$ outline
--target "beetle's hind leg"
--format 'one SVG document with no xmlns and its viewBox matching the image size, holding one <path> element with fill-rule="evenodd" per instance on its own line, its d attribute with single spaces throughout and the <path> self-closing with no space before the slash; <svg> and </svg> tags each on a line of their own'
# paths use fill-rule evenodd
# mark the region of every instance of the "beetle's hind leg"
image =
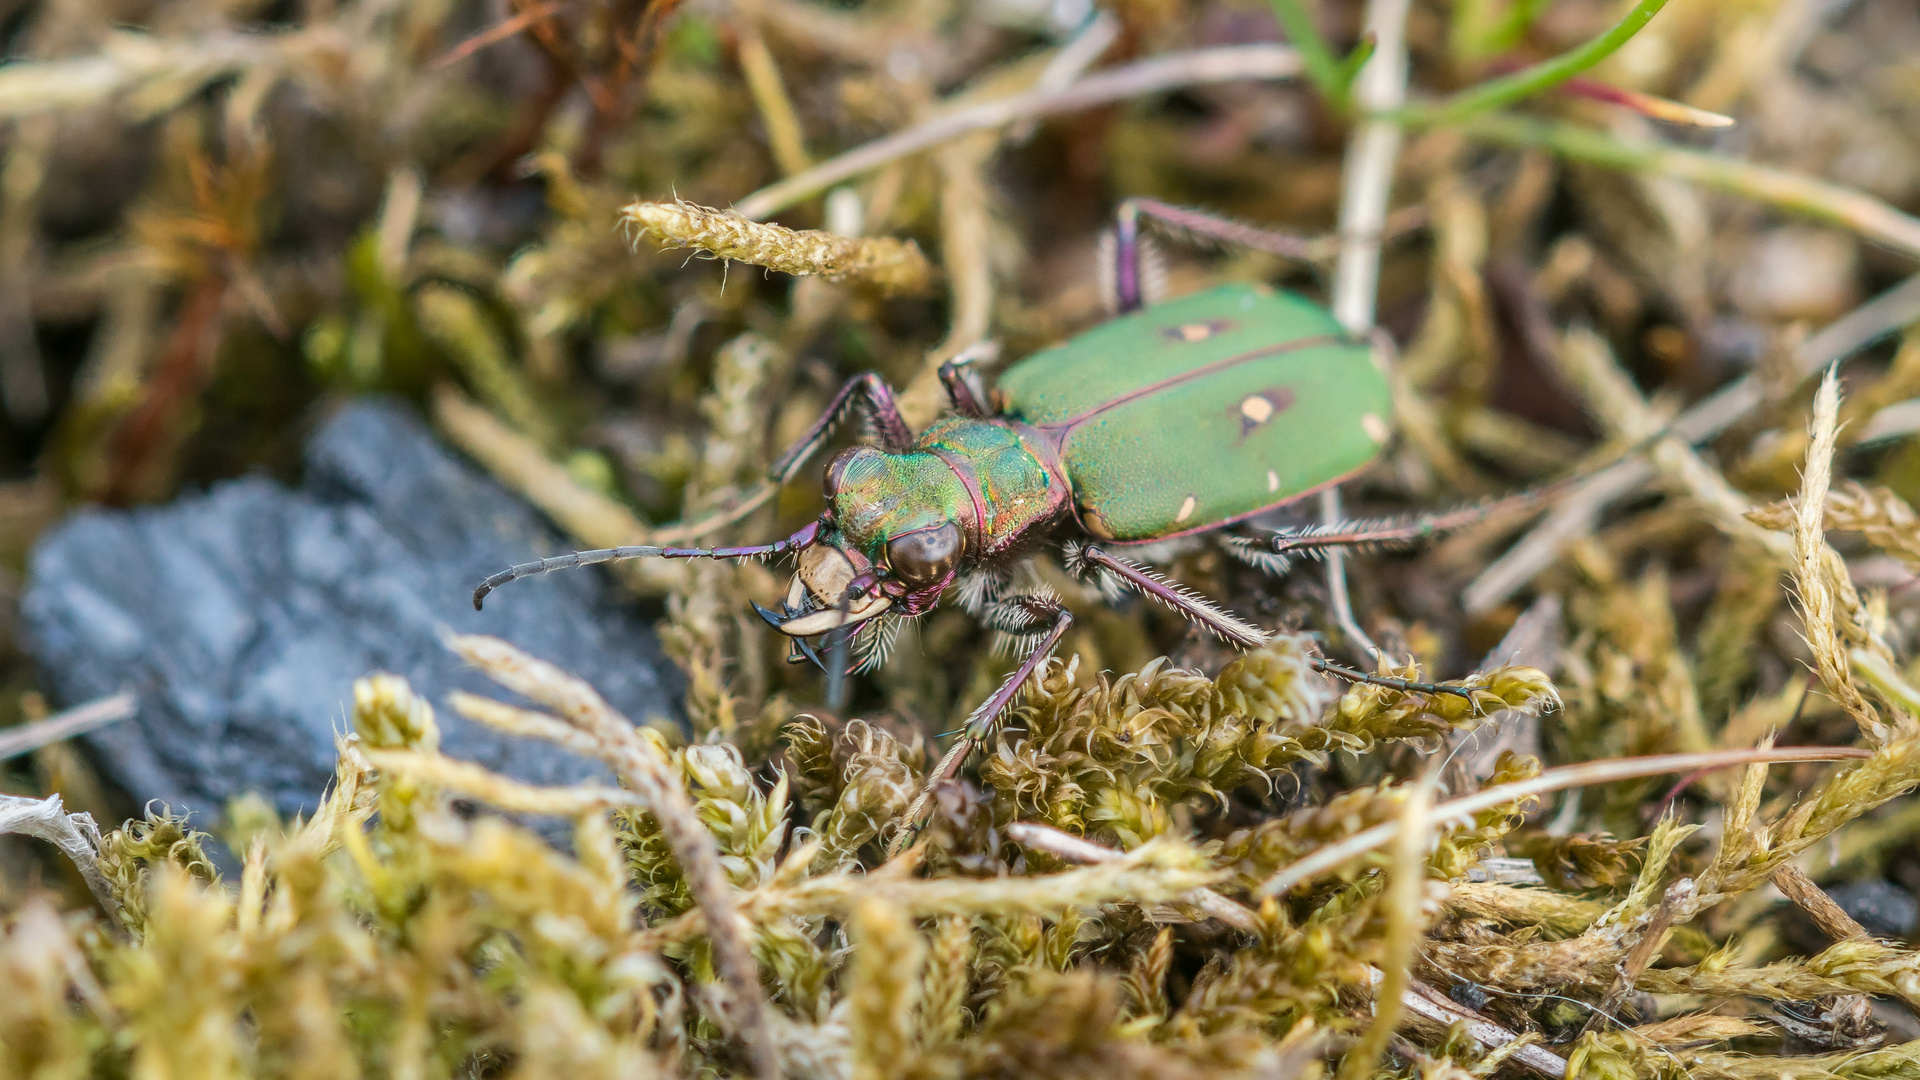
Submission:
<svg viewBox="0 0 1920 1080">
<path fill-rule="evenodd" d="M 1230 614 L 1197 593 L 1149 569 L 1118 558 L 1094 545 L 1066 552 L 1069 568 L 1084 574 L 1091 572 L 1111 574 L 1128 588 L 1163 603 L 1237 648 L 1248 649 L 1259 647 L 1271 639 L 1271 635 Z M 1364 682 L 1409 692 L 1458 695 L 1472 702 L 1472 692 L 1478 688 L 1408 680 L 1397 677 L 1371 674 L 1331 662 L 1321 657 L 1308 658 L 1314 669 L 1353 682 Z"/>
<path fill-rule="evenodd" d="M 969 753 L 987 737 L 1035 671 L 1050 657 L 1074 619 L 1071 614 L 1055 597 L 1038 594 L 1014 597 L 994 603 L 988 621 L 1003 632 L 1031 636 L 1034 641 L 1025 658 L 998 688 L 967 717 L 958 740 L 930 773 L 923 788 L 901 819 L 901 825 L 889 845 L 889 856 L 900 849 L 909 839 L 934 789 L 956 771 Z"/>
<path fill-rule="evenodd" d="M 1148 597 L 1166 606 L 1207 630 L 1228 644 L 1243 650 L 1257 648 L 1267 643 L 1270 637 L 1264 630 L 1223 609 L 1206 597 L 1150 569 L 1112 555 L 1096 545 L 1071 545 L 1062 552 L 1069 572 L 1084 578 L 1091 578 L 1105 590 L 1116 586 Z"/>
<path fill-rule="evenodd" d="M 1501 515 L 1527 513 L 1539 509 L 1620 460 L 1613 458 L 1556 480 L 1504 496 L 1424 514 L 1388 518 L 1339 520 L 1318 525 L 1288 527 L 1257 535 L 1231 535 L 1224 537 L 1224 546 L 1230 555 L 1275 575 L 1285 574 L 1296 557 L 1318 558 L 1334 550 L 1406 547 Z M 1639 453 L 1666 436 L 1664 430 L 1626 450 L 1621 459 Z"/>
<path fill-rule="evenodd" d="M 1119 204 L 1114 228 L 1103 238 L 1101 270 L 1102 292 L 1115 313 L 1131 312 L 1160 299 L 1165 273 L 1156 250 L 1140 226 L 1143 218 L 1188 241 L 1239 246 L 1299 260 L 1322 260 L 1335 252 L 1332 241 L 1259 228 L 1202 211 L 1145 198 L 1130 198 Z"/>
</svg>

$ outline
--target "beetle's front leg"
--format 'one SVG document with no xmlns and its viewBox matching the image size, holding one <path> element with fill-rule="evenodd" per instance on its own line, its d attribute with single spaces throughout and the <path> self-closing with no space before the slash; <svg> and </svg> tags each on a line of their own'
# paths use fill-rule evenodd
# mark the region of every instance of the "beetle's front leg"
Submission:
<svg viewBox="0 0 1920 1080">
<path fill-rule="evenodd" d="M 1016 670 L 965 720 L 959 739 L 929 775 L 925 785 L 903 817 L 902 825 L 889 847 L 889 855 L 898 850 L 910 835 L 935 787 L 955 771 L 970 751 L 987 737 L 1031 676 L 1052 654 L 1073 620 L 1071 613 L 1053 597 L 1030 595 L 1010 598 L 995 604 L 988 621 L 998 629 L 1011 633 L 1038 632 L 1038 638 Z"/>
<path fill-rule="evenodd" d="M 775 461 L 758 487 L 749 496 L 697 520 L 656 530 L 650 538 L 657 544 L 685 543 L 739 521 L 771 500 L 781 486 L 790 481 L 823 445 L 837 427 L 854 408 L 865 405 L 882 447 L 889 452 L 898 452 L 910 444 L 913 436 L 900 412 L 891 389 L 877 373 L 867 372 L 848 381 L 837 393 L 821 417 Z"/>
<path fill-rule="evenodd" d="M 912 434 L 899 409 L 892 390 L 876 372 L 866 372 L 848 381 L 836 394 L 821 417 L 769 467 L 767 478 L 771 484 L 780 485 L 791 479 L 824 444 L 841 422 L 857 407 L 865 406 L 881 448 L 890 453 L 902 452 L 912 442 Z"/>
</svg>

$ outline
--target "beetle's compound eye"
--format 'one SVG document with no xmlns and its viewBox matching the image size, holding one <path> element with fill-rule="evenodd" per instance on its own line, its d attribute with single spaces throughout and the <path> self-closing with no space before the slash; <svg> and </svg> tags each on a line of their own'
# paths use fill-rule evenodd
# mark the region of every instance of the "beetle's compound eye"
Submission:
<svg viewBox="0 0 1920 1080">
<path fill-rule="evenodd" d="M 939 583 L 953 571 L 960 558 L 962 542 L 959 526 L 952 522 L 947 523 L 906 533 L 892 538 L 887 544 L 887 560 L 894 576 L 913 589 L 924 588 Z"/>
</svg>

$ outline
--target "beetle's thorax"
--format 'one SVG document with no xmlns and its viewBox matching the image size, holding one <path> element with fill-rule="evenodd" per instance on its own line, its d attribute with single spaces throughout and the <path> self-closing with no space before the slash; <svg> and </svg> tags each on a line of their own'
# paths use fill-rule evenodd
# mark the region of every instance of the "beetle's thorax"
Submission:
<svg viewBox="0 0 1920 1080">
<path fill-rule="evenodd" d="M 959 525 L 965 538 L 965 556 L 968 562 L 997 554 L 1020 542 L 1033 529 L 1053 523 L 1066 512 L 1070 494 L 1051 446 L 1030 428 L 1005 421 L 947 417 L 928 427 L 905 452 L 893 455 L 867 446 L 844 452 L 828 470 L 833 518 L 841 535 L 876 558 L 889 539 L 948 521 Z"/>
</svg>

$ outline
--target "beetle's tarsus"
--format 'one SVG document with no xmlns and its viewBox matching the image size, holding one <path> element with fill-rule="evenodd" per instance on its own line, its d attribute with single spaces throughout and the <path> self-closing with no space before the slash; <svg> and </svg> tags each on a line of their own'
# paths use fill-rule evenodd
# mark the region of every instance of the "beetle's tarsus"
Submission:
<svg viewBox="0 0 1920 1080">
<path fill-rule="evenodd" d="M 1315 657 L 1310 659 L 1311 666 L 1318 671 L 1351 681 L 1387 687 L 1405 692 L 1456 695 L 1472 703 L 1474 693 L 1490 689 L 1483 686 L 1455 686 L 1436 683 L 1414 681 L 1392 676 L 1385 676 L 1367 673 Z"/>
</svg>

